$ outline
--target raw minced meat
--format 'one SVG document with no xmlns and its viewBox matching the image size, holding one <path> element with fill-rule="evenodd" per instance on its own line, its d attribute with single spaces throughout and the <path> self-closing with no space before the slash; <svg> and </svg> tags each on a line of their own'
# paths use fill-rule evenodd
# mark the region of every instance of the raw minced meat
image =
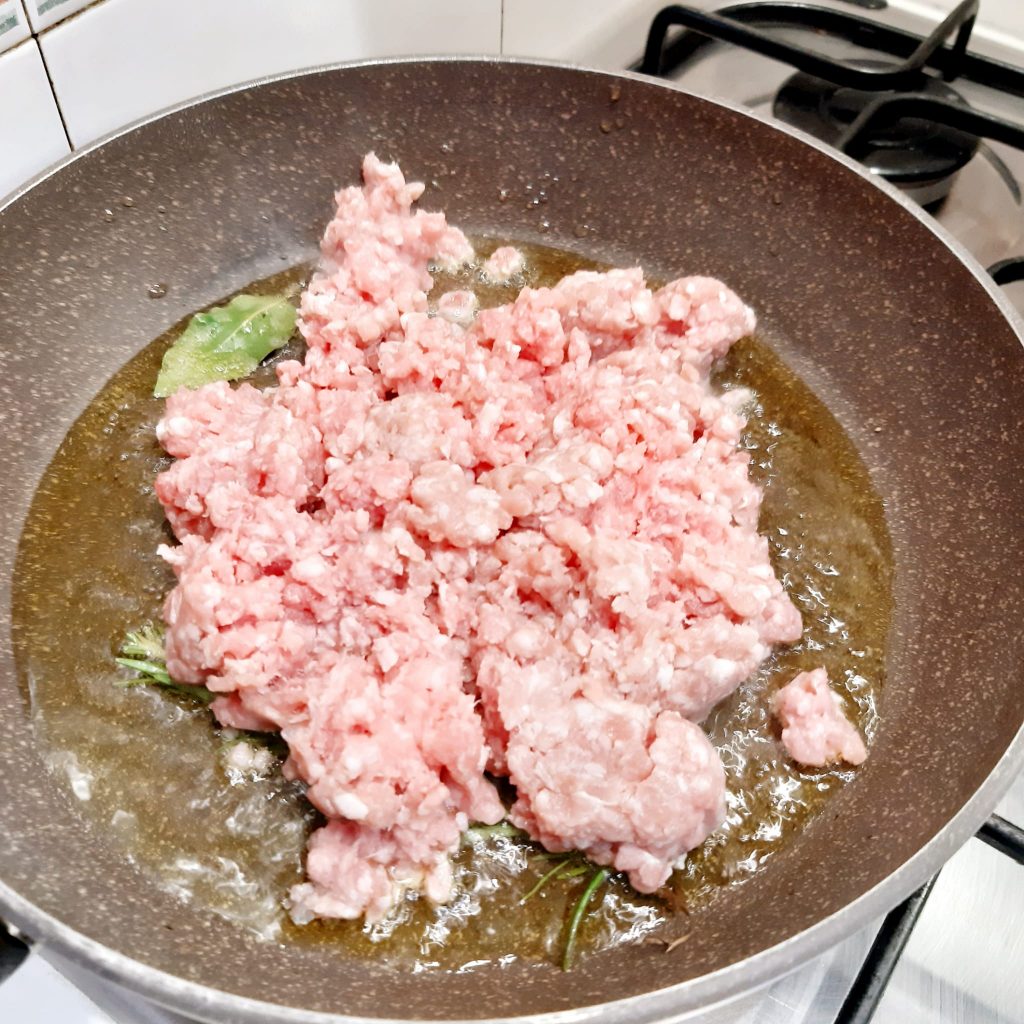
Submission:
<svg viewBox="0 0 1024 1024">
<path fill-rule="evenodd" d="M 774 711 L 782 726 L 782 741 L 787 751 L 794 760 L 806 766 L 822 767 L 842 760 L 854 766 L 861 764 L 866 758 L 866 747 L 858 731 L 846 717 L 840 696 L 831 690 L 826 670 L 818 669 L 798 674 L 775 694 L 773 700 Z"/>
<path fill-rule="evenodd" d="M 423 189 L 371 155 L 363 163 L 364 186 L 342 189 L 323 241 L 321 267 L 302 296 L 299 323 L 309 349 L 303 362 L 282 363 L 274 390 L 216 384 L 171 396 L 157 432 L 176 462 L 157 479 L 157 492 L 181 544 L 163 550 L 178 578 L 166 605 L 168 667 L 174 678 L 210 687 L 219 721 L 238 728 L 279 730 L 291 749 L 285 772 L 308 783 L 308 797 L 329 819 L 310 841 L 306 881 L 290 894 L 293 916 L 382 917 L 408 887 L 442 902 L 451 890 L 450 855 L 470 821 L 495 822 L 507 814 L 486 771 L 509 775 L 517 796 L 509 817 L 552 850 L 579 849 L 594 861 L 624 871 L 641 892 L 658 889 L 679 859 L 718 826 L 724 814 L 724 771 L 716 752 L 696 723 L 766 659 L 772 645 L 799 638 L 801 618 L 770 567 L 767 541 L 756 532 L 761 490 L 749 479 L 738 400 L 711 390 L 712 363 L 755 326 L 753 313 L 720 281 L 691 276 L 651 290 L 638 269 L 575 273 L 552 288 L 524 289 L 513 303 L 466 316 L 473 303 L 461 294 L 428 311 L 429 263 L 453 265 L 472 256 L 466 237 L 441 215 L 412 209 Z"/>
<path fill-rule="evenodd" d="M 503 246 L 496 249 L 489 258 L 485 260 L 481 268 L 485 277 L 493 282 L 506 282 L 516 275 L 522 272 L 525 266 L 525 258 L 521 251 L 511 246 Z"/>
</svg>

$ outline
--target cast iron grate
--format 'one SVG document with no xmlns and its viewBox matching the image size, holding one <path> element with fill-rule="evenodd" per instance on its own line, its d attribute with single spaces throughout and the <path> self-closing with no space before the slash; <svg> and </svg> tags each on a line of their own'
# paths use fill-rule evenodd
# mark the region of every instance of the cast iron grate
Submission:
<svg viewBox="0 0 1024 1024">
<path fill-rule="evenodd" d="M 716 43 L 730 44 L 792 66 L 796 71 L 775 97 L 775 115 L 812 133 L 912 193 L 917 187 L 922 204 L 941 200 L 956 172 L 972 157 L 980 139 L 996 140 L 1024 151 L 1024 125 L 973 107 L 951 85 L 959 79 L 1024 101 L 1024 69 L 969 52 L 968 46 L 981 0 L 963 0 L 926 38 L 881 24 L 863 16 L 799 2 L 748 2 L 709 12 L 678 5 L 666 6 L 652 21 L 643 58 L 633 69 L 659 77 L 677 73 Z M 878 59 L 839 59 L 791 41 L 783 35 L 794 28 L 841 40 L 874 54 Z"/>
</svg>

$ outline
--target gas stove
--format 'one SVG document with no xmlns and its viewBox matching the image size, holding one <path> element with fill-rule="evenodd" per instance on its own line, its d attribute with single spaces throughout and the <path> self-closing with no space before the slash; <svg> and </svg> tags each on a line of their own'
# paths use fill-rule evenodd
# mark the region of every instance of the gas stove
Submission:
<svg viewBox="0 0 1024 1024">
<path fill-rule="evenodd" d="M 918 201 L 991 272 L 1024 314 L 1024 49 L 974 31 L 979 0 L 964 0 L 941 23 L 913 0 L 820 0 L 816 4 L 753 0 L 712 9 L 710 5 L 666 7 L 649 28 L 645 53 L 632 69 L 674 80 L 688 90 L 741 105 L 791 124 L 846 152 Z M 938 876 L 885 918 L 789 976 L 738 1001 L 689 1019 L 696 1024 L 953 1024 L 1022 1024 L 1024 1017 L 1024 847 L 1024 777 L 1020 778 L 982 831 L 949 861 Z M 46 951 L 40 951 L 0 987 L 0 1020 L 78 1024 L 187 1024 L 184 1018 L 151 1004 Z M 644 47 L 643 31 L 638 29 L 636 52 Z"/>
</svg>

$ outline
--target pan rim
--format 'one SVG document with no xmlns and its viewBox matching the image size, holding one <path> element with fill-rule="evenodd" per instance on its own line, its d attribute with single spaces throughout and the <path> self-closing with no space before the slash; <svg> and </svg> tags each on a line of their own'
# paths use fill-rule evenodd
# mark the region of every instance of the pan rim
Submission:
<svg viewBox="0 0 1024 1024">
<path fill-rule="evenodd" d="M 670 1024 L 748 994 L 784 976 L 876 920 L 930 878 L 977 829 L 1024 767 L 1024 722 L 989 775 L 944 827 L 898 868 L 847 906 L 778 944 L 718 970 L 672 986 L 618 1000 L 565 1010 L 510 1017 L 468 1019 L 430 1018 L 448 1024 L 477 1024 L 483 1019 L 493 1022 L 552 1024 Z M 390 57 L 332 63 L 266 76 L 216 90 L 148 115 L 98 139 L 47 168 L 0 201 L 0 215 L 38 185 L 99 148 L 150 123 L 213 100 L 259 86 L 343 69 L 416 64 L 496 64 L 568 70 L 666 88 L 749 118 L 806 144 L 870 183 L 912 215 L 957 257 L 985 291 L 1024 347 L 1024 318 L 966 248 L 911 199 L 858 164 L 806 133 L 741 106 L 686 89 L 673 82 L 628 71 L 611 71 L 570 62 L 530 58 L 467 54 Z M 405 1024 L 405 1019 L 355 1016 L 300 1009 L 236 995 L 167 973 L 91 939 L 33 905 L 0 879 L 0 908 L 6 919 L 46 949 L 166 1007 L 212 1023 L 226 1019 L 242 1022 L 266 1021 L 268 1012 L 286 1024 Z"/>
</svg>

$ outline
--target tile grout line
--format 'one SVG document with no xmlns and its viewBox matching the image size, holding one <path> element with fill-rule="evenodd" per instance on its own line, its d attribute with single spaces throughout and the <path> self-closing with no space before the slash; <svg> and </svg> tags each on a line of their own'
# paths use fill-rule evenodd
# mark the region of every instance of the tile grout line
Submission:
<svg viewBox="0 0 1024 1024">
<path fill-rule="evenodd" d="M 37 31 L 28 13 L 27 0 L 20 0 L 31 34 L 29 38 L 36 43 L 62 127 L 70 151 L 74 152 L 76 148 L 71 138 L 65 117 L 46 57 L 42 42 L 45 34 L 58 25 L 67 23 L 99 5 L 103 0 L 93 0 L 84 7 Z"/>
<path fill-rule="evenodd" d="M 36 44 L 51 91 L 66 140 L 69 146 L 70 151 L 75 152 L 75 147 L 72 141 L 52 76 L 47 61 L 40 36 L 33 31 L 32 38 Z"/>
</svg>

